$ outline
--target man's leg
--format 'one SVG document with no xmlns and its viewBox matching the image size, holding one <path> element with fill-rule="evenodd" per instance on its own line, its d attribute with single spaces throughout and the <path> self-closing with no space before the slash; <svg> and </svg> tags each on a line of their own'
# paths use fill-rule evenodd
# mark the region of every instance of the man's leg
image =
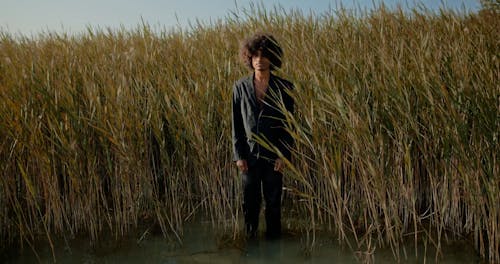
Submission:
<svg viewBox="0 0 500 264">
<path fill-rule="evenodd" d="M 281 233 L 281 206 L 282 184 L 282 175 L 280 172 L 274 171 L 274 164 L 267 164 L 267 165 L 262 176 L 263 180 L 263 188 L 265 203 L 266 233 L 266 238 L 271 239 L 275 239 L 280 237 Z"/>
<path fill-rule="evenodd" d="M 243 211 L 244 215 L 246 232 L 248 237 L 256 237 L 258 228 L 261 202 L 261 181 L 259 175 L 258 165 L 249 166 L 247 173 L 242 173 L 243 187 Z"/>
</svg>

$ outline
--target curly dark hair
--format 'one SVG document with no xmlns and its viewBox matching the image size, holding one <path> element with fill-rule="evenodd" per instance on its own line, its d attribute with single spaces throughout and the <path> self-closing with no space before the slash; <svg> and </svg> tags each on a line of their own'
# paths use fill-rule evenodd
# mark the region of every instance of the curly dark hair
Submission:
<svg viewBox="0 0 500 264">
<path fill-rule="evenodd" d="M 252 56 L 256 55 L 260 50 L 263 56 L 269 59 L 271 63 L 270 70 L 274 70 L 281 67 L 282 61 L 283 52 L 281 48 L 274 37 L 270 34 L 264 33 L 257 33 L 252 36 L 241 43 L 240 56 L 243 62 L 248 68 L 253 69 L 252 62 Z"/>
</svg>

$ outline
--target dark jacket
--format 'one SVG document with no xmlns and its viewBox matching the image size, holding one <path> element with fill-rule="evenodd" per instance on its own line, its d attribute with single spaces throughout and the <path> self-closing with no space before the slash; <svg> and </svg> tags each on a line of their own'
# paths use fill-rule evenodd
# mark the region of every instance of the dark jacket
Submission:
<svg viewBox="0 0 500 264">
<path fill-rule="evenodd" d="M 233 153 L 233 161 L 246 160 L 252 165 L 257 159 L 262 158 L 274 161 L 278 155 L 262 146 L 255 141 L 255 135 L 265 138 L 280 150 L 280 152 L 289 160 L 291 156 L 290 148 L 293 143 L 293 139 L 284 127 L 285 114 L 281 111 L 283 104 L 288 112 L 293 113 L 294 109 L 294 102 L 288 91 L 293 89 L 293 84 L 288 81 L 271 74 L 269 85 L 262 108 L 260 107 L 256 97 L 253 80 L 254 76 L 252 75 L 241 79 L 235 83 L 233 88 L 232 111 L 232 131 Z"/>
</svg>

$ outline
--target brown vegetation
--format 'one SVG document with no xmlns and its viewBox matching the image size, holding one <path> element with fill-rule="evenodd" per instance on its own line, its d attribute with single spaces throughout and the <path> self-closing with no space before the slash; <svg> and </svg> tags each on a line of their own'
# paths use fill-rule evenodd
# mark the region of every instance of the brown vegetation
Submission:
<svg viewBox="0 0 500 264">
<path fill-rule="evenodd" d="M 102 229 L 110 229 L 118 237 L 147 217 L 153 217 L 167 235 L 182 240 L 182 224 L 198 211 L 203 212 L 216 225 L 237 236 L 240 231 L 240 183 L 230 155 L 230 102 L 232 82 L 248 72 L 237 60 L 239 41 L 253 32 L 263 30 L 274 32 L 285 51 L 284 66 L 280 73 L 295 82 L 296 116 L 288 116 L 289 128 L 296 141 L 293 162 L 288 164 L 286 175 L 285 210 L 309 221 L 296 227 L 308 233 L 308 244 L 314 247 L 314 232 L 320 228 L 346 242 L 349 236 L 355 236 L 353 248 L 368 257 L 378 247 L 391 246 L 396 259 L 401 259 L 398 248 L 410 237 L 439 249 L 444 239 L 470 239 L 482 256 L 493 262 L 500 262 L 500 187 L 498 155 L 500 108 L 498 45 L 499 16 L 494 12 L 466 15 L 443 11 L 439 14 L 390 12 L 382 8 L 359 16 L 343 11 L 312 18 L 295 12 L 252 10 L 243 18 L 235 16 L 210 26 L 198 25 L 187 31 L 154 32 L 147 24 L 134 31 L 93 31 L 75 36 L 46 33 L 36 38 L 16 37 L 0 32 L 0 238 L 5 246 L 13 243 L 30 244 L 42 234 L 50 241 L 56 235 L 86 233 L 97 239 Z"/>
</svg>

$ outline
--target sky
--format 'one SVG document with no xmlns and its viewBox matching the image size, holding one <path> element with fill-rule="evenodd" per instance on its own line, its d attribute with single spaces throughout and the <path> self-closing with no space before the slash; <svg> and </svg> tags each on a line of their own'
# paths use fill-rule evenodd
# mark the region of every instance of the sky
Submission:
<svg viewBox="0 0 500 264">
<path fill-rule="evenodd" d="M 272 8 L 279 5 L 287 10 L 300 10 L 306 14 L 312 13 L 319 14 L 325 13 L 331 9 L 335 10 L 339 3 L 348 9 L 358 8 L 367 9 L 373 8 L 374 4 L 382 2 L 389 7 L 394 7 L 399 4 L 404 8 L 416 7 L 417 3 L 422 4 L 428 9 L 436 11 L 441 7 L 462 11 L 477 11 L 480 7 L 479 0 L 422 0 L 418 2 L 411 0 L 273 0 L 260 1 L 242 0 L 115 0 L 0 0 L 0 32 L 6 32 L 31 36 L 47 32 L 70 33 L 80 33 L 85 31 L 88 27 L 104 29 L 117 29 L 121 28 L 134 29 L 144 22 L 155 28 L 166 29 L 189 28 L 189 22 L 194 23 L 198 20 L 205 24 L 230 16 L 232 12 L 248 8 L 251 2 L 263 4 L 267 8 Z"/>
</svg>

